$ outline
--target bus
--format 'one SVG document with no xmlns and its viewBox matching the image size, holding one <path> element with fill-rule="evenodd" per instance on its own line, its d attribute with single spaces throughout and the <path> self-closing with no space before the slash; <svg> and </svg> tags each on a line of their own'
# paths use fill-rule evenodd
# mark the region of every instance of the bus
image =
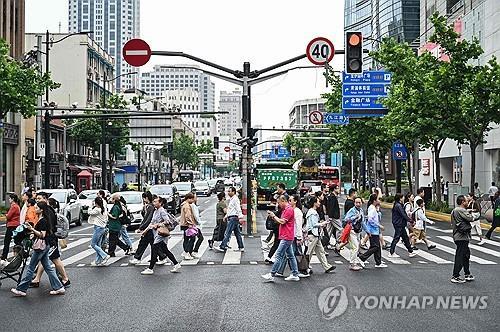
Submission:
<svg viewBox="0 0 500 332">
<path fill-rule="evenodd" d="M 255 177 L 257 188 L 257 208 L 261 209 L 274 206 L 276 202 L 273 194 L 276 190 L 276 185 L 279 183 L 283 183 L 287 192 L 291 194 L 296 193 L 298 182 L 297 171 L 293 170 L 291 164 L 284 162 L 271 162 L 261 163 L 257 164 L 255 168 Z"/>
<path fill-rule="evenodd" d="M 339 167 L 327 166 L 320 166 L 319 169 L 319 174 L 318 179 L 322 181 L 322 183 L 327 185 L 328 186 L 333 185 L 331 184 L 336 184 L 340 187 L 341 186 L 340 173 L 340 169 Z"/>
<path fill-rule="evenodd" d="M 199 171 L 187 170 L 181 170 L 179 173 L 178 178 L 178 182 L 193 182 L 197 181 L 201 179 Z"/>
<path fill-rule="evenodd" d="M 298 176 L 300 181 L 303 180 L 314 180 L 318 179 L 318 166 L 316 160 L 312 159 L 299 159 L 294 163 L 293 168 L 294 170 L 298 171 Z"/>
</svg>

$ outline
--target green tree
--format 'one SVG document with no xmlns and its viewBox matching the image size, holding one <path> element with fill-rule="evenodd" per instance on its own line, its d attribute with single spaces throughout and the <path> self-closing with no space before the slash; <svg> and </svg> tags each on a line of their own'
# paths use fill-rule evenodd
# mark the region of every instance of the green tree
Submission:
<svg viewBox="0 0 500 332">
<path fill-rule="evenodd" d="M 211 154 L 213 151 L 213 143 L 209 138 L 208 140 L 204 140 L 199 143 L 197 147 L 197 153 L 200 154 Z"/>
<path fill-rule="evenodd" d="M 179 169 L 186 169 L 187 166 L 194 167 L 198 165 L 199 161 L 197 154 L 197 147 L 192 137 L 183 133 L 180 135 L 174 137 L 173 141 L 173 145 L 172 158 L 176 163 L 179 167 Z"/>
<path fill-rule="evenodd" d="M 25 118 L 29 118 L 37 114 L 36 106 L 38 98 L 44 94 L 46 87 L 53 90 L 61 85 L 52 81 L 49 74 L 41 74 L 36 64 L 28 61 L 22 62 L 12 59 L 9 55 L 9 45 L 2 39 L 0 39 L 0 121 L 3 120 L 8 112 L 20 113 Z"/>
</svg>

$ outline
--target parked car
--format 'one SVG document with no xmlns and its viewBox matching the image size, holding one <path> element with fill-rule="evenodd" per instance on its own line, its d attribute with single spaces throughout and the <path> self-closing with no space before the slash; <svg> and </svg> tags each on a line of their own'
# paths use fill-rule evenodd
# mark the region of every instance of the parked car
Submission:
<svg viewBox="0 0 500 332">
<path fill-rule="evenodd" d="M 196 181 L 194 185 L 196 192 L 196 194 L 201 196 L 202 195 L 207 196 L 207 197 L 211 195 L 211 191 L 209 185 L 207 181 Z"/>
<path fill-rule="evenodd" d="M 142 192 L 132 191 L 127 191 L 123 192 L 118 192 L 124 199 L 127 204 L 127 208 L 131 215 L 131 223 L 128 228 L 130 230 L 137 229 L 140 225 L 143 219 L 141 213 L 143 206 Z M 109 212 L 114 204 L 108 204 L 108 210 Z"/>
<path fill-rule="evenodd" d="M 187 193 L 191 192 L 195 193 L 196 191 L 193 183 L 191 182 L 174 182 L 173 184 L 177 189 L 179 193 L 181 199 L 182 201 L 184 197 Z"/>
<path fill-rule="evenodd" d="M 224 179 L 217 179 L 217 182 L 215 186 L 215 192 L 217 193 L 226 191 L 225 190 Z"/>
<path fill-rule="evenodd" d="M 207 181 L 210 189 L 212 193 L 216 193 L 216 185 L 218 181 L 217 179 L 211 179 Z"/>
<path fill-rule="evenodd" d="M 75 190 L 73 189 L 42 189 L 37 192 L 42 192 L 46 193 L 51 197 L 57 200 L 60 205 L 60 209 L 59 213 L 65 216 L 68 220 L 70 224 L 73 223 L 79 227 L 82 223 L 83 219 L 83 212 Z"/>
<path fill-rule="evenodd" d="M 303 180 L 302 182 L 301 180 L 299 187 L 299 191 L 300 197 L 302 197 L 310 191 L 311 187 L 316 186 L 317 186 L 321 187 L 322 181 L 320 180 Z"/>
<path fill-rule="evenodd" d="M 93 190 L 85 190 L 80 193 L 78 197 L 78 201 L 80 202 L 82 214 L 83 216 L 83 220 L 87 220 L 88 218 L 88 210 L 92 205 L 93 202 L 97 196 L 100 189 L 97 189 Z M 109 191 L 105 190 L 104 190 L 106 197 L 109 197 L 110 195 Z"/>
<path fill-rule="evenodd" d="M 166 184 L 168 185 L 153 185 L 150 189 L 151 193 L 164 198 L 167 200 L 167 210 L 174 214 L 180 210 L 181 201 L 179 193 L 175 185 Z"/>
<path fill-rule="evenodd" d="M 234 184 L 233 178 L 227 178 L 226 180 L 225 178 L 224 185 L 227 186 L 233 186 Z"/>
</svg>

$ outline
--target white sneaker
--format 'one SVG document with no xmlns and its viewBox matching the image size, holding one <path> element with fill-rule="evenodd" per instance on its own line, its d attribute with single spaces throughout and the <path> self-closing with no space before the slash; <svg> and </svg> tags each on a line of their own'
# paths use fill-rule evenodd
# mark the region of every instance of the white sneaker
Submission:
<svg viewBox="0 0 500 332">
<path fill-rule="evenodd" d="M 26 292 L 24 292 L 20 291 L 15 288 L 12 288 L 11 291 L 15 296 L 20 297 L 25 297 L 27 295 Z"/>
<path fill-rule="evenodd" d="M 310 274 L 306 274 L 300 273 L 298 275 L 299 278 L 305 278 L 310 277 Z"/>
<path fill-rule="evenodd" d="M 48 293 L 51 295 L 64 295 L 65 293 L 65 288 L 63 287 L 57 290 L 53 290 Z"/>
<path fill-rule="evenodd" d="M 181 266 L 179 262 L 178 264 L 174 265 L 173 269 L 170 270 L 171 273 L 178 273 L 181 268 Z"/>
<path fill-rule="evenodd" d="M 243 248 L 238 248 L 240 249 L 235 249 L 232 251 L 239 252 L 243 252 L 246 250 Z"/>
<path fill-rule="evenodd" d="M 100 264 L 101 265 L 105 265 L 107 263 L 111 256 L 109 255 L 107 255 L 102 261 Z"/>
<path fill-rule="evenodd" d="M 157 263 L 155 264 L 160 265 L 165 265 L 167 263 L 167 259 L 165 257 L 165 259 L 157 261 Z"/>
<path fill-rule="evenodd" d="M 274 282 L 274 278 L 271 273 L 268 273 L 266 274 L 260 276 L 266 281 L 264 282 Z"/>
<path fill-rule="evenodd" d="M 298 276 L 290 275 L 283 280 L 288 281 L 300 281 L 300 278 Z"/>
<path fill-rule="evenodd" d="M 187 253 L 185 252 L 184 251 L 181 255 L 181 257 L 183 257 L 184 258 Z"/>
<path fill-rule="evenodd" d="M 190 255 L 195 259 L 199 259 L 201 256 L 197 253 L 199 252 L 194 252 Z"/>
<path fill-rule="evenodd" d="M 93 261 L 89 264 L 94 267 L 101 265 L 99 264 L 97 264 L 96 261 Z"/>
<path fill-rule="evenodd" d="M 185 260 L 192 260 L 195 258 L 188 253 L 186 253 L 186 255 L 184 257 Z"/>
<path fill-rule="evenodd" d="M 480 240 L 477 244 L 478 245 L 482 245 L 486 243 L 486 242 L 484 238 Z"/>
<path fill-rule="evenodd" d="M 384 268 L 388 267 L 386 264 L 382 263 L 378 265 L 375 265 L 376 268 Z"/>
<path fill-rule="evenodd" d="M 417 244 L 422 243 L 426 243 L 422 240 L 416 240 L 416 241 Z"/>
<path fill-rule="evenodd" d="M 366 265 L 366 262 L 361 260 L 362 259 L 358 259 L 358 262 L 364 270 L 365 267 Z"/>
<path fill-rule="evenodd" d="M 395 253 L 391 254 L 389 252 L 388 257 L 391 258 L 400 258 L 400 256 Z"/>
<path fill-rule="evenodd" d="M 130 260 L 129 259 L 129 263 L 135 265 L 139 264 L 139 263 L 142 261 L 135 258 L 134 258 Z"/>
<path fill-rule="evenodd" d="M 411 258 L 416 256 L 418 255 L 414 252 L 410 253 L 409 254 L 410 259 Z"/>
<path fill-rule="evenodd" d="M 154 274 L 154 271 L 151 269 L 147 268 L 140 273 L 143 275 L 150 275 Z"/>
</svg>

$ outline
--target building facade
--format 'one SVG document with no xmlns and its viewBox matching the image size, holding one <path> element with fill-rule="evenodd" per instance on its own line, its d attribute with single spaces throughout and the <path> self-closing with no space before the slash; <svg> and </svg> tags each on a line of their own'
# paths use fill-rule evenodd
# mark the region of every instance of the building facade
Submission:
<svg viewBox="0 0 500 332">
<path fill-rule="evenodd" d="M 215 109 L 215 84 L 211 81 L 209 76 L 196 69 L 197 66 L 188 65 L 193 68 L 186 68 L 187 65 L 179 65 L 171 66 L 155 65 L 152 71 L 148 72 L 142 73 L 140 82 L 141 90 L 145 91 L 150 97 L 162 97 L 165 90 L 175 90 L 192 89 L 199 93 L 199 106 L 198 110 L 203 111 L 209 111 L 213 112 Z"/>
<path fill-rule="evenodd" d="M 465 39 L 477 38 L 485 52 L 475 63 L 483 65 L 489 61 L 492 56 L 500 57 L 500 2 L 496 0 L 427 0 L 421 2 L 421 11 L 422 15 L 420 23 L 421 37 L 420 43 L 423 49 L 430 51 L 437 56 L 441 54 L 439 46 L 428 42 L 433 31 L 430 19 L 433 13 L 437 11 L 442 15 L 447 15 L 449 23 L 454 25 L 455 30 Z M 471 155 L 469 146 L 460 144 L 452 140 L 446 140 L 440 154 L 441 165 L 440 170 L 444 180 L 453 184 L 457 192 L 468 192 L 470 188 L 470 179 Z M 482 192 L 487 191 L 492 181 L 500 183 L 500 129 L 498 125 L 492 125 L 493 129 L 488 133 L 485 143 L 476 148 L 476 171 L 475 178 Z M 435 181 L 435 173 L 433 156 L 430 150 L 426 150 L 419 155 L 422 166 L 419 175 L 420 183 L 425 186 Z M 450 205 L 454 204 L 450 193 Z"/>
<path fill-rule="evenodd" d="M 4 123 L 0 133 L 2 135 L 0 145 L 0 202 L 4 201 L 6 192 L 20 192 L 26 180 L 26 167 L 28 156 L 28 147 L 34 145 L 34 132 L 30 132 L 26 134 L 30 127 L 29 121 L 23 119 L 18 113 L 8 112 L 0 121 Z M 25 17 L 25 0 L 0 0 L 0 38 L 6 41 L 10 48 L 10 56 L 15 59 L 20 60 L 24 53 Z"/>
<path fill-rule="evenodd" d="M 140 0 L 68 0 L 68 28 L 70 33 L 85 31 L 93 31 L 92 36 L 98 44 L 102 46 L 116 61 L 116 77 L 135 70 L 123 60 L 122 49 L 125 43 L 129 40 L 140 36 Z M 138 78 L 133 76 L 123 76 L 117 79 L 116 86 L 117 90 L 128 89 L 126 88 L 136 87 Z"/>
<path fill-rule="evenodd" d="M 309 115 L 313 112 L 318 111 L 323 113 L 325 110 L 325 104 L 326 100 L 322 98 L 315 98 L 309 99 L 299 100 L 294 103 L 289 111 L 289 127 L 292 129 L 301 129 L 307 126 L 314 125 L 310 123 Z"/>
<path fill-rule="evenodd" d="M 227 136 L 231 142 L 235 142 L 240 138 L 240 134 L 237 131 L 238 128 L 242 128 L 242 93 L 240 89 L 236 89 L 230 92 L 224 91 L 220 91 L 219 110 L 222 112 L 229 112 L 226 114 L 219 114 L 218 122 L 219 136 Z"/>
</svg>

